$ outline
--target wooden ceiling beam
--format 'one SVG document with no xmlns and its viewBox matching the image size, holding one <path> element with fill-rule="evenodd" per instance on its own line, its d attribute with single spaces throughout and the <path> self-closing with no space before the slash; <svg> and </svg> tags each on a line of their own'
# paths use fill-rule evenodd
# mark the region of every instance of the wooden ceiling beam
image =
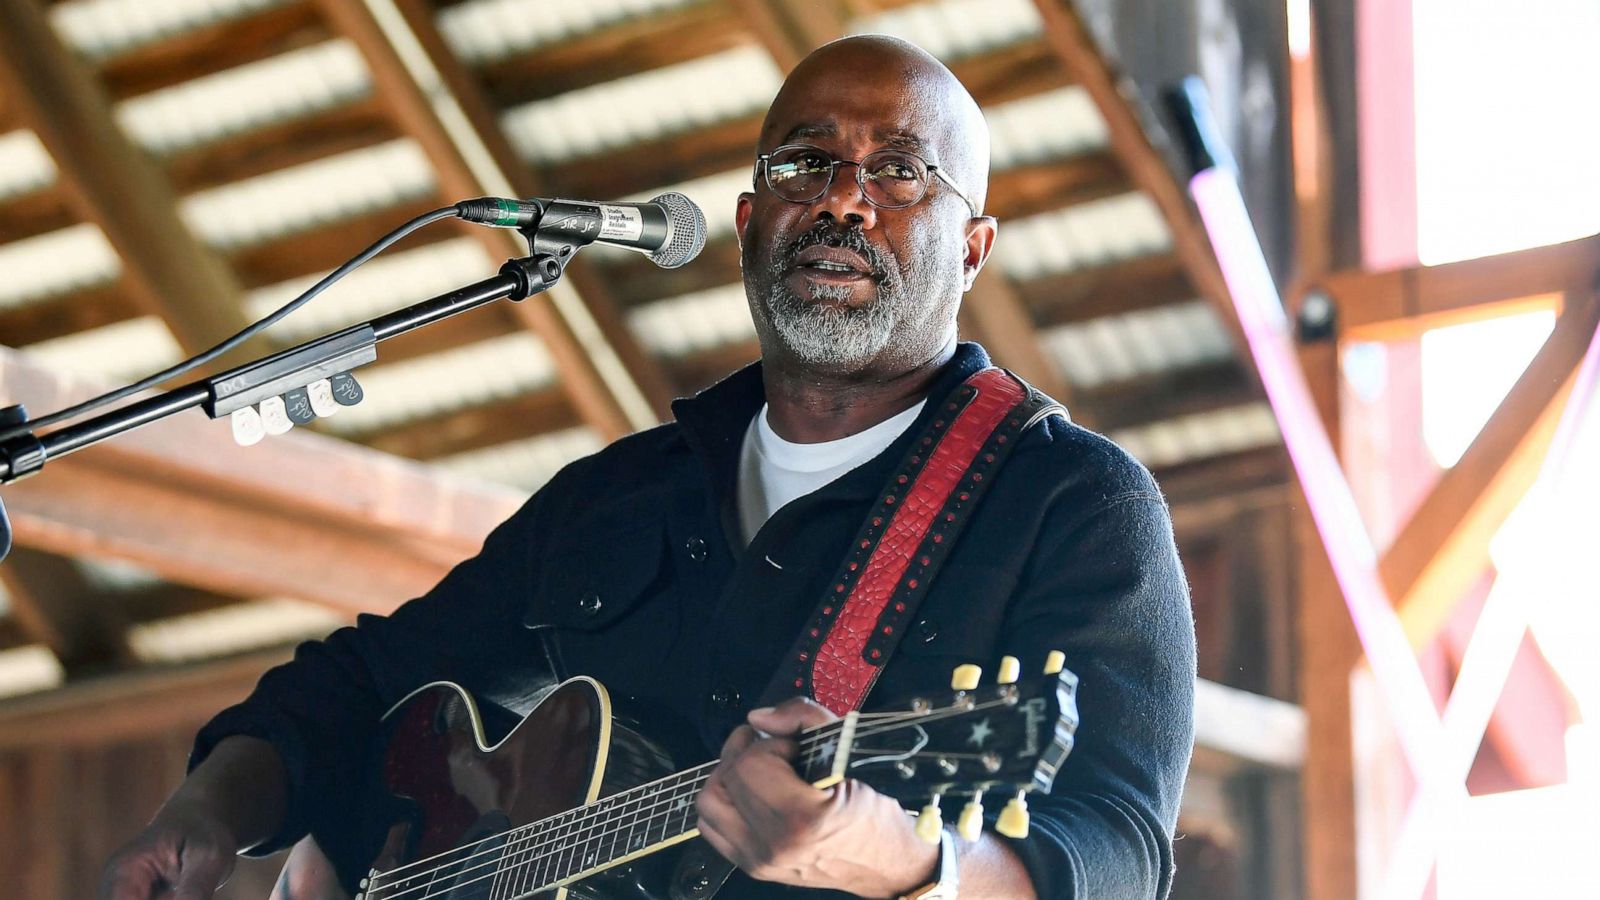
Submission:
<svg viewBox="0 0 1600 900">
<path fill-rule="evenodd" d="M 1075 417 L 1082 410 L 1084 423 L 1104 432 L 1140 427 L 1186 416 L 1234 407 L 1264 399 L 1258 388 L 1244 373 L 1242 366 L 1233 359 L 1201 366 L 1175 369 L 1079 391 L 1076 396 Z"/>
<path fill-rule="evenodd" d="M 432 7 L 419 0 L 318 0 L 319 6 L 338 31 L 353 40 L 367 61 L 380 94 L 405 132 L 415 138 L 434 166 L 443 196 L 461 198 L 483 195 L 524 197 L 545 195 L 539 183 L 515 156 L 476 80 L 449 51 L 437 28 Z M 586 422 L 608 440 L 657 423 L 667 415 L 671 394 L 656 364 L 635 345 L 600 284 L 584 265 L 569 266 L 565 281 L 531 303 L 515 304 L 513 314 L 541 337 L 556 363 L 562 385 Z M 521 257 L 528 251 L 516 234 L 507 230 L 479 228 L 476 235 L 495 257 Z"/>
<path fill-rule="evenodd" d="M 991 266 L 982 271 L 962 301 L 961 312 L 963 326 L 975 332 L 974 336 L 986 347 L 996 364 L 1012 370 L 1039 390 L 1072 407 L 1073 391 L 1058 363 L 1048 355 L 1040 342 L 1029 311 L 1015 289 L 998 268 Z"/>
<path fill-rule="evenodd" d="M 294 596 L 348 612 L 388 610 L 431 587 L 453 564 L 477 551 L 484 536 L 523 502 L 519 493 L 442 478 L 416 464 L 301 430 L 246 449 L 234 445 L 225 422 L 211 421 L 196 411 L 120 435 L 117 440 L 50 462 L 38 475 L 5 488 L 18 545 L 64 556 L 103 556 L 134 562 L 171 581 L 225 594 Z M 91 394 L 99 386 L 50 374 L 11 352 L 0 352 L 0 400 L 40 409 L 60 408 Z"/>
<path fill-rule="evenodd" d="M 400 135 L 380 101 L 370 95 L 353 102 L 234 135 L 204 145 L 172 154 L 162 159 L 177 192 L 186 194 L 383 143 Z"/>
<path fill-rule="evenodd" d="M 285 647 L 217 660 L 140 669 L 74 682 L 53 690 L 0 700 L 0 751 L 12 752 L 32 748 L 49 748 L 55 754 L 63 747 L 97 745 L 193 728 L 218 710 L 246 698 L 264 671 L 291 658 L 292 652 Z"/>
<path fill-rule="evenodd" d="M 1446 471 L 1399 532 L 1381 558 L 1378 572 L 1414 647 L 1423 647 L 1435 636 L 1468 588 L 1480 578 L 1489 562 L 1489 542 L 1537 478 L 1586 353 L 1600 337 L 1600 300 L 1591 288 L 1573 296 L 1548 339 L 1454 467 Z"/>
<path fill-rule="evenodd" d="M 66 228 L 80 221 L 68 192 L 58 181 L 42 188 L 0 203 L 0 244 L 9 243 Z"/>
<path fill-rule="evenodd" d="M 723 0 L 704 1 L 624 21 L 620 24 L 571 39 L 526 51 L 477 68 L 488 100 L 501 110 L 590 86 L 693 60 L 747 44 L 754 40 L 745 24 Z"/>
<path fill-rule="evenodd" d="M 676 269 L 663 270 L 644 258 L 632 253 L 615 254 L 602 264 L 618 301 L 624 308 L 630 309 L 658 301 L 741 282 L 739 265 L 740 251 L 736 241 L 729 235 L 709 243 L 696 262 Z"/>
<path fill-rule="evenodd" d="M 332 33 L 315 7 L 304 0 L 266 7 L 243 17 L 226 20 L 166 37 L 119 54 L 100 64 L 100 75 L 111 97 L 119 100 L 176 85 L 331 39 Z"/>
<path fill-rule="evenodd" d="M 353 218 L 321 223 L 313 227 L 228 251 L 228 261 L 242 283 L 252 288 L 275 284 L 292 278 L 325 272 L 336 267 L 409 219 L 443 205 L 439 196 L 424 196 L 361 214 Z M 414 233 L 394 245 L 386 253 L 401 252 L 472 232 L 466 223 L 442 222 Z"/>
<path fill-rule="evenodd" d="M 773 58 L 781 71 L 787 73 L 812 50 L 845 34 L 850 10 L 838 0 L 732 0 L 732 5 L 738 10 L 748 27 Z"/>
<path fill-rule="evenodd" d="M 0 571 L 17 622 L 33 641 L 50 648 L 68 674 L 126 664 L 134 658 L 127 639 L 128 620 L 124 614 L 95 590 L 69 560 L 20 546 L 9 555 Z"/>
<path fill-rule="evenodd" d="M 1035 0 L 1044 24 L 1045 37 L 1073 81 L 1085 88 L 1106 122 L 1112 153 L 1120 160 L 1131 182 L 1153 199 L 1172 237 L 1174 251 L 1201 296 L 1211 302 L 1232 338 L 1236 352 L 1244 348 L 1243 333 L 1223 275 L 1208 238 L 1184 186 L 1174 174 L 1152 140 L 1126 92 L 1134 91 L 1108 64 L 1070 0 Z"/>
<path fill-rule="evenodd" d="M 701 177 L 752 165 L 763 115 L 758 113 L 675 134 L 647 143 L 635 144 L 546 167 L 542 170 L 544 182 L 561 196 L 613 198 L 628 196 Z"/>
<path fill-rule="evenodd" d="M 949 68 L 982 106 L 989 107 L 1069 86 L 1074 83 L 1047 41 L 1042 38 L 1034 38 L 980 54 L 950 61 Z"/>
<path fill-rule="evenodd" d="M 131 143 L 115 122 L 105 92 L 84 64 L 63 44 L 38 5 L 30 0 L 0 0 L 0 16 L 8 25 L 0 31 L 0 91 L 6 92 L 57 164 L 59 182 L 81 218 L 98 224 L 123 261 L 130 286 L 145 309 L 162 316 L 185 351 L 195 352 L 244 327 L 241 287 L 219 258 L 191 235 L 177 211 L 176 197 L 159 168 Z"/>
<path fill-rule="evenodd" d="M 491 403 L 410 422 L 378 433 L 361 436 L 361 442 L 375 449 L 414 459 L 430 460 L 575 427 L 582 424 L 565 395 L 559 389 L 551 387 Z"/>
<path fill-rule="evenodd" d="M 760 355 L 760 348 L 755 338 L 724 345 L 714 349 L 691 355 L 667 359 L 665 363 L 681 393 L 690 395 L 712 385 L 734 371 L 756 361 Z"/>
<path fill-rule="evenodd" d="M 21 347 L 138 317 L 146 312 L 132 299 L 125 283 L 120 279 L 112 282 L 0 311 L 0 344 L 11 347 Z"/>
<path fill-rule="evenodd" d="M 1341 336 L 1352 339 L 1393 340 L 1415 337 L 1427 329 L 1513 313 L 1520 305 L 1549 308 L 1548 296 L 1590 285 L 1600 267 L 1600 237 L 1588 237 L 1569 242 L 1464 261 L 1381 272 L 1341 272 L 1328 275 L 1317 285 L 1334 299 L 1338 311 Z"/>
<path fill-rule="evenodd" d="M 985 212 L 1007 219 L 1015 219 L 1126 193 L 1133 189 L 1117 160 L 1105 153 L 1089 153 L 1067 158 L 1019 166 L 991 175 Z"/>
<path fill-rule="evenodd" d="M 1193 299 L 1198 296 L 1180 262 L 1169 253 L 1144 256 L 1028 280 L 1017 285 L 1018 293 L 1041 327 L 1056 327 L 1080 323 L 1102 317 L 1158 307 Z"/>
</svg>

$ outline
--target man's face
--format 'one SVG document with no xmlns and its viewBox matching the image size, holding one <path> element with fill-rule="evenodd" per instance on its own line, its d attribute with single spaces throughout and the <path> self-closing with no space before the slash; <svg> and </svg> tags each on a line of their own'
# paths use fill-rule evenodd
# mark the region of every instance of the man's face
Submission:
<svg viewBox="0 0 1600 900">
<path fill-rule="evenodd" d="M 993 240 L 992 220 L 974 219 L 966 201 L 931 174 L 926 196 L 908 208 L 890 209 L 870 204 L 856 180 L 857 165 L 841 165 L 825 193 L 811 202 L 797 203 L 775 196 L 760 173 L 753 193 L 741 197 L 737 216 L 745 283 L 765 357 L 781 354 L 805 366 L 837 374 L 906 369 L 927 361 L 953 338 L 960 296 Z M 837 160 L 857 161 L 883 148 L 909 151 L 938 167 L 950 154 L 951 128 L 921 85 L 876 78 L 856 67 L 846 58 L 799 70 L 775 102 L 763 132 L 763 153 L 791 143 L 813 146 Z M 973 263 L 973 228 L 988 230 L 978 236 L 977 261 Z"/>
</svg>

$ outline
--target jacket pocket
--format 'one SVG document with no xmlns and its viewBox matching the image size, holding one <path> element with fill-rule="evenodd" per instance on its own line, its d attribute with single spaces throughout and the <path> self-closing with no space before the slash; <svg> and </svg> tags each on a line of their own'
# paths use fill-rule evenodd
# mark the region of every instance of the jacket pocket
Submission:
<svg viewBox="0 0 1600 900">
<path fill-rule="evenodd" d="M 620 622 L 662 587 L 667 577 L 664 564 L 665 534 L 661 522 L 653 521 L 625 528 L 586 530 L 584 542 L 563 542 L 554 548 L 538 591 L 526 609 L 523 624 L 527 628 L 554 627 L 590 632 L 606 630 Z"/>
</svg>

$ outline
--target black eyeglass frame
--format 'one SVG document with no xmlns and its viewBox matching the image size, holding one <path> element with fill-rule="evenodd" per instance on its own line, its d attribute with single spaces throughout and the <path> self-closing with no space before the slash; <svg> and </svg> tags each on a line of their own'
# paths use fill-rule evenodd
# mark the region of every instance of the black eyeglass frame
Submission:
<svg viewBox="0 0 1600 900">
<path fill-rule="evenodd" d="M 922 180 L 922 191 L 916 198 L 902 205 L 887 205 L 875 201 L 869 193 L 863 175 L 862 163 L 875 154 L 888 151 L 911 157 L 921 163 L 928 174 L 937 177 L 968 205 L 974 219 L 982 215 L 975 204 L 959 186 L 937 165 L 930 163 L 918 154 L 892 147 L 884 147 L 870 152 L 860 160 L 836 159 L 832 153 L 813 145 L 795 143 L 782 145 L 767 153 L 759 154 L 756 161 L 756 171 L 771 192 L 781 200 L 794 203 L 809 203 L 826 194 L 831 187 L 839 165 L 852 165 L 856 167 L 856 181 L 864 199 L 873 206 L 886 209 L 907 209 L 925 199 L 932 178 Z M 812 150 L 831 160 L 827 179 L 815 195 L 806 199 L 791 199 L 774 188 L 771 181 L 770 161 L 772 157 L 785 151 L 796 149 Z"/>
</svg>

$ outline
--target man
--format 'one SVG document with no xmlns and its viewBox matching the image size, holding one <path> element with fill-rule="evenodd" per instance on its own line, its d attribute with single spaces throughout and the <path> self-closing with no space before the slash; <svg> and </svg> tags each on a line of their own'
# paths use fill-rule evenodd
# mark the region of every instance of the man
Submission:
<svg viewBox="0 0 1600 900">
<path fill-rule="evenodd" d="M 858 36 L 822 47 L 794 69 L 765 118 L 752 192 L 740 196 L 736 216 L 746 285 L 763 360 L 674 409 L 679 421 L 626 439 L 567 468 L 426 597 L 300 648 L 294 662 L 267 674 L 249 701 L 222 713 L 200 733 L 192 774 L 146 830 L 107 866 L 105 898 L 209 897 L 239 849 L 269 853 L 299 839 L 351 778 L 357 748 L 387 707 L 422 683 L 446 678 L 505 708 L 525 710 L 552 660 L 565 674 L 592 674 L 623 700 L 651 714 L 682 755 L 722 759 L 698 801 L 699 829 L 709 845 L 743 870 L 723 889 L 727 897 L 794 896 L 777 883 L 873 897 L 919 896 L 938 880 L 944 850 L 920 841 L 897 803 L 855 782 L 818 792 L 792 772 L 793 734 L 832 715 L 801 697 L 750 710 L 780 667 L 893 468 L 955 388 L 988 363 L 980 347 L 955 342 L 958 305 L 994 246 L 996 222 L 983 214 L 989 139 L 976 103 L 938 60 L 900 40 Z M 944 688 L 953 665 L 1017 655 L 1032 669 L 1058 648 L 1081 679 L 1079 741 L 1049 796 L 1034 798 L 1032 834 L 1018 841 L 991 833 L 958 848 L 959 897 L 1164 897 L 1172 876 L 1171 838 L 1192 739 L 1193 630 L 1164 503 L 1148 473 L 1111 443 L 1053 415 L 1023 431 L 878 680 L 868 707 Z"/>
</svg>

